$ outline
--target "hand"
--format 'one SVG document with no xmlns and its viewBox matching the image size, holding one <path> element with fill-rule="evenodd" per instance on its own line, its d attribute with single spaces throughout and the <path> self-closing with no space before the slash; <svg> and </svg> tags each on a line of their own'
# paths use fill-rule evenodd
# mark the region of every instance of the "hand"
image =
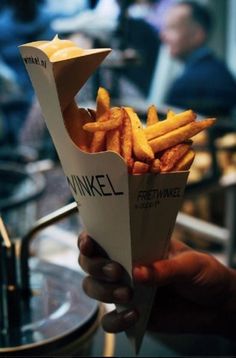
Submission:
<svg viewBox="0 0 236 358">
<path fill-rule="evenodd" d="M 228 335 L 235 323 L 231 316 L 234 310 L 234 318 L 236 309 L 232 303 L 236 298 L 236 272 L 224 266 L 211 256 L 207 254 L 193 250 L 183 243 L 173 240 L 170 245 L 169 258 L 154 263 L 148 267 L 136 266 L 133 271 L 134 280 L 148 284 L 156 284 L 158 288 L 149 324 L 149 329 L 159 332 L 187 333 L 222 333 Z M 79 261 L 82 268 L 90 275 L 84 281 L 84 290 L 91 297 L 104 302 L 113 303 L 128 303 L 132 295 L 131 289 L 121 284 L 125 272 L 119 264 L 110 261 L 95 242 L 84 233 L 79 237 L 80 256 Z M 112 332 L 118 332 L 126 329 L 131 325 L 135 323 L 138 318 L 137 312 L 134 310 L 120 314 L 114 311 L 104 316 L 102 324 L 105 330 Z"/>
<path fill-rule="evenodd" d="M 180 242 L 173 240 L 171 242 L 168 259 L 155 262 L 151 267 L 135 267 L 133 274 L 136 281 L 149 284 L 156 283 L 158 287 L 157 293 L 150 318 L 149 329 L 157 332 L 176 333 L 197 333 L 222 334 L 227 336 L 231 334 L 230 328 L 235 324 L 230 317 L 233 310 L 236 314 L 236 307 L 232 303 L 236 296 L 236 275 L 235 271 L 228 268 L 221 264 L 213 257 L 208 254 L 194 250 Z"/>
<path fill-rule="evenodd" d="M 127 274 L 121 265 L 110 260 L 105 253 L 86 233 L 82 233 L 79 238 L 78 245 L 80 250 L 79 263 L 82 269 L 90 275 L 83 280 L 83 289 L 88 296 L 94 299 L 107 303 L 126 304 L 132 299 L 132 292 L 131 288 L 123 284 Z M 138 316 L 137 311 L 134 309 L 117 314 L 116 310 L 105 315 L 102 320 L 102 323 L 104 330 L 114 333 L 125 330 L 137 322 Z"/>
</svg>

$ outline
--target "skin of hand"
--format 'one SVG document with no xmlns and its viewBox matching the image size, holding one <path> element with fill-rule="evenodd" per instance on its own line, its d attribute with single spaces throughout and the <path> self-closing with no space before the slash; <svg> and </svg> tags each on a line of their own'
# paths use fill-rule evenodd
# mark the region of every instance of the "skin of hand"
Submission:
<svg viewBox="0 0 236 358">
<path fill-rule="evenodd" d="M 157 292 L 150 317 L 148 327 L 150 331 L 161 333 L 173 333 L 216 334 L 228 337 L 235 335 L 236 321 L 236 271 L 225 266 L 209 254 L 193 250 L 182 242 L 171 240 L 168 258 L 154 263 L 149 266 L 135 266 L 133 270 L 133 278 L 137 282 L 149 285 L 157 285 Z M 123 284 L 123 279 L 126 275 L 125 271 L 118 263 L 111 261 L 102 249 L 84 232 L 79 236 L 78 245 L 80 250 L 79 263 L 82 268 L 88 275 L 83 282 L 83 288 L 87 295 L 97 300 L 108 303 L 128 303 L 132 297 L 132 292 L 131 288 Z M 134 324 L 138 319 L 138 313 L 135 308 L 118 314 L 115 310 L 103 316 L 102 323 L 104 330 L 115 333 L 125 330 Z"/>
</svg>

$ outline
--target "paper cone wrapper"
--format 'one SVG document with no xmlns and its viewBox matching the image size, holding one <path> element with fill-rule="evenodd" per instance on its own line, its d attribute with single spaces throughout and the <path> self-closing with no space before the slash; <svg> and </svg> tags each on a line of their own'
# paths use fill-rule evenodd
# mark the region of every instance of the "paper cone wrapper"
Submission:
<svg viewBox="0 0 236 358">
<path fill-rule="evenodd" d="M 87 50 L 83 56 L 58 62 L 51 63 L 45 54 L 31 43 L 20 47 L 21 53 L 35 90 L 48 128 L 54 143 L 70 188 L 78 207 L 84 225 L 89 234 L 100 244 L 111 258 L 121 264 L 129 274 L 132 281 L 132 267 L 134 263 L 147 264 L 166 256 L 169 242 L 174 226 L 177 214 L 181 204 L 188 175 L 188 172 L 160 174 L 129 175 L 124 160 L 117 154 L 113 152 L 104 152 L 92 154 L 82 152 L 72 141 L 65 127 L 62 112 L 97 68 L 110 51 L 110 49 Z M 127 334 L 134 346 L 136 352 L 138 352 L 145 332 L 156 288 L 139 285 L 134 285 L 134 298 L 132 304 L 138 309 L 140 316 L 138 323 Z"/>
</svg>

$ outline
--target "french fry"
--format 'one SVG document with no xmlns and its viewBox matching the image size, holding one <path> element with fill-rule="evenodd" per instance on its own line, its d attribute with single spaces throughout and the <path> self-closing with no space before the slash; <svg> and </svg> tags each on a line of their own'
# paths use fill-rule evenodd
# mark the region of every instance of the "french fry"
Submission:
<svg viewBox="0 0 236 358">
<path fill-rule="evenodd" d="M 150 171 L 151 173 L 155 173 L 156 174 L 161 172 L 161 161 L 159 159 L 155 159 L 150 166 Z"/>
<path fill-rule="evenodd" d="M 193 150 L 189 150 L 179 161 L 174 167 L 172 170 L 173 171 L 182 171 L 189 170 L 194 160 L 195 156 L 195 152 Z"/>
<path fill-rule="evenodd" d="M 189 143 L 181 143 L 174 146 L 165 150 L 162 156 L 160 157 L 161 169 L 162 172 L 170 172 L 176 164 L 189 150 L 191 146 L 191 142 Z"/>
<path fill-rule="evenodd" d="M 121 143 L 120 134 L 120 130 L 119 128 L 107 132 L 106 135 L 106 150 L 114 151 L 115 152 L 119 154 L 121 154 Z"/>
<path fill-rule="evenodd" d="M 96 113 L 97 117 L 96 118 L 97 121 L 102 121 L 107 120 L 108 114 L 110 107 L 110 96 L 108 92 L 105 88 L 101 87 L 98 90 L 98 92 L 96 100 L 96 107 L 97 105 Z"/>
<path fill-rule="evenodd" d="M 187 139 L 192 137 L 201 131 L 212 126 L 215 122 L 215 118 L 209 118 L 204 120 L 196 122 L 192 122 L 186 125 L 171 131 L 161 136 L 156 138 L 149 141 L 150 145 L 155 153 L 162 151 L 168 148 L 178 144 L 186 140 Z"/>
<path fill-rule="evenodd" d="M 121 131 L 121 154 L 129 168 L 133 166 L 132 151 L 133 142 L 132 127 L 131 123 L 130 118 L 125 110 L 123 108 L 123 125 Z"/>
<path fill-rule="evenodd" d="M 151 105 L 148 109 L 147 116 L 147 120 L 146 125 L 147 127 L 151 125 L 155 124 L 160 121 L 158 116 L 157 109 L 154 105 Z"/>
<path fill-rule="evenodd" d="M 129 173 L 134 174 L 154 173 L 155 174 L 183 170 L 189 170 L 196 154 L 191 148 L 192 142 L 190 138 L 194 137 L 199 133 L 215 124 L 215 118 L 210 118 L 200 121 L 196 121 L 197 115 L 191 109 L 178 113 L 168 109 L 165 120 L 160 121 L 158 115 L 157 109 L 154 105 L 148 106 L 147 113 L 146 127 L 144 128 L 137 114 L 131 107 L 118 107 L 110 108 L 110 96 L 108 92 L 105 88 L 99 87 L 96 100 L 96 110 L 79 108 L 74 100 L 63 112 L 64 122 L 69 135 L 75 144 L 82 150 L 89 153 L 101 152 L 106 150 L 115 152 L 122 156 L 128 168 Z M 42 41 L 33 43 L 35 47 L 39 48 L 47 55 L 51 62 L 60 61 L 80 56 L 84 54 L 84 49 L 78 47 L 73 41 L 67 40 L 60 40 L 56 35 L 52 41 Z"/>
<path fill-rule="evenodd" d="M 111 109 L 110 114 L 108 119 L 104 121 L 100 121 L 88 123 L 83 126 L 83 129 L 90 132 L 103 131 L 110 131 L 116 129 L 121 126 L 122 122 L 123 114 L 121 108 L 117 107 L 115 107 Z"/>
<path fill-rule="evenodd" d="M 105 140 L 106 132 L 102 131 L 98 131 L 94 133 L 93 138 L 91 143 L 90 152 L 93 153 L 100 152 L 104 150 L 105 150 Z"/>
<path fill-rule="evenodd" d="M 132 175 L 133 174 L 144 174 L 149 172 L 149 164 L 139 161 L 135 161 L 133 167 Z"/>
<path fill-rule="evenodd" d="M 215 118 L 210 118 L 200 121 L 196 121 L 196 114 L 191 110 L 185 111 L 177 114 L 170 110 L 167 113 L 166 119 L 159 122 L 156 106 L 149 106 L 147 113 L 147 119 L 146 128 L 144 128 L 138 116 L 132 108 L 128 107 L 116 107 L 110 108 L 110 97 L 108 92 L 100 86 L 96 101 L 96 110 L 78 108 L 75 102 L 71 103 L 66 109 L 63 114 L 66 127 L 71 138 L 80 149 L 91 153 L 105 151 L 112 151 L 122 156 L 130 174 L 138 174 L 151 173 L 155 174 L 182 170 L 189 170 L 196 154 L 191 148 L 193 142 L 190 138 L 194 137 L 200 132 L 212 126 L 215 122 Z"/>
<path fill-rule="evenodd" d="M 132 173 L 133 169 L 134 163 L 135 162 L 133 158 L 131 158 L 127 161 L 127 165 L 129 173 Z"/>
<path fill-rule="evenodd" d="M 191 110 L 187 110 L 189 111 L 182 112 L 175 115 L 175 116 L 165 120 L 159 122 L 153 125 L 143 129 L 146 136 L 147 139 L 150 140 L 161 136 L 176 129 L 194 121 L 196 118 L 196 114 Z"/>
<path fill-rule="evenodd" d="M 167 115 L 166 119 L 170 119 L 174 117 L 176 114 L 174 111 L 170 110 L 167 111 Z"/>
<path fill-rule="evenodd" d="M 84 124 L 92 121 L 93 120 L 89 113 L 86 109 L 82 108 L 78 108 L 78 107 L 74 100 L 68 107 L 67 107 L 63 113 L 64 121 L 66 127 L 71 138 L 76 145 L 82 150 L 88 152 L 90 147 L 90 145 L 92 138 L 91 134 L 83 130 L 83 126 Z"/>
<path fill-rule="evenodd" d="M 110 104 L 110 97 L 108 91 L 102 87 L 98 88 L 98 92 L 96 100 L 96 121 L 104 121 L 108 120 L 109 116 Z M 94 133 L 90 149 L 91 153 L 93 153 L 105 150 L 105 132 L 101 131 L 99 131 Z"/>
<path fill-rule="evenodd" d="M 136 157 L 139 161 L 149 162 L 153 160 L 154 158 L 154 153 L 147 140 L 144 133 L 141 122 L 137 115 L 133 110 L 132 108 L 125 107 L 125 111 L 126 111 L 131 121 L 133 137 L 133 150 Z"/>
</svg>

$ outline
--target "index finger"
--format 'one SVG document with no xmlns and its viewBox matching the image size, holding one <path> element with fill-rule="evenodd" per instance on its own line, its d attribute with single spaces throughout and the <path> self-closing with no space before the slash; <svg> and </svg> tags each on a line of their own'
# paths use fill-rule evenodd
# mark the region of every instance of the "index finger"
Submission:
<svg viewBox="0 0 236 358">
<path fill-rule="evenodd" d="M 191 283 L 194 282 L 195 278 L 205 271 L 209 263 L 206 254 L 200 253 L 190 250 L 186 250 L 171 258 L 167 259 L 160 260 L 155 262 L 149 266 L 138 266 L 134 267 L 133 272 L 133 276 L 136 281 L 149 283 L 151 284 L 156 283 L 158 287 L 187 282 Z M 187 266 L 188 270 L 185 270 Z"/>
</svg>

